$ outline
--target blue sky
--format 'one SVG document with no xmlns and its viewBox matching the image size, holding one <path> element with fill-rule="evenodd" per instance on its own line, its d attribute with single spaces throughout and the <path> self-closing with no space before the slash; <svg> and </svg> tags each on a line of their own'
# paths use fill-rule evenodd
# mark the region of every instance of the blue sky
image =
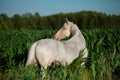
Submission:
<svg viewBox="0 0 120 80">
<path fill-rule="evenodd" d="M 13 16 L 15 14 L 19 14 L 21 15 L 26 13 L 30 13 L 34 14 L 35 12 L 39 12 L 40 15 L 43 16 L 54 14 L 62 12 L 62 13 L 75 12 L 86 10 L 89 11 L 94 11 L 101 12 L 109 14 L 113 14 L 120 15 L 120 0 L 0 0 L 0 14 L 3 13 L 7 14 L 9 16 Z"/>
</svg>

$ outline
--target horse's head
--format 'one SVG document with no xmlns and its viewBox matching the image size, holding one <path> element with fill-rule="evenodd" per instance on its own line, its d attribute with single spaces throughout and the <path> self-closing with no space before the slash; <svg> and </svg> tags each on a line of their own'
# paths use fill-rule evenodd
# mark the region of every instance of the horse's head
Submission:
<svg viewBox="0 0 120 80">
<path fill-rule="evenodd" d="M 62 39 L 70 36 L 70 32 L 71 24 L 74 24 L 71 22 L 67 20 L 69 19 L 66 19 L 66 21 L 61 29 L 55 34 L 54 39 L 57 40 L 61 40 Z"/>
</svg>

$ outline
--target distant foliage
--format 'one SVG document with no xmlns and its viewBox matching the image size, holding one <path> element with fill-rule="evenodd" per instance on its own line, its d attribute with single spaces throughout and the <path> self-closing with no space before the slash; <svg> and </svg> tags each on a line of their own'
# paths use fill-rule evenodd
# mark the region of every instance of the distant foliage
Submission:
<svg viewBox="0 0 120 80">
<path fill-rule="evenodd" d="M 47 16 L 39 16 L 41 15 L 37 12 L 33 15 L 30 13 L 23 14 L 22 16 L 18 14 L 13 15 L 15 16 L 9 17 L 5 14 L 4 13 L 0 15 L 0 30 L 5 30 L 14 29 L 18 30 L 23 29 L 56 29 L 60 28 L 65 21 L 65 18 L 67 18 L 77 24 L 78 24 L 79 28 L 107 28 L 116 27 L 120 27 L 120 15 L 108 15 L 104 13 L 100 13 L 91 11 L 80 11 L 82 12 L 69 13 L 65 14 L 61 13 L 53 15 Z"/>
</svg>

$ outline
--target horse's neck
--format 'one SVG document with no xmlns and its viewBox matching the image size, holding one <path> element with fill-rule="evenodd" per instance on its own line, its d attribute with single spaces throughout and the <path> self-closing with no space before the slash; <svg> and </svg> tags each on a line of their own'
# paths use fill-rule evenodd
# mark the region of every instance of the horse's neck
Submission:
<svg viewBox="0 0 120 80">
<path fill-rule="evenodd" d="M 72 31 L 71 34 L 72 32 L 72 36 L 70 40 L 69 41 L 73 42 L 77 42 L 78 44 L 78 45 L 82 43 L 82 44 L 86 45 L 85 40 L 81 32 L 77 26 L 78 25 L 74 25 L 73 28 L 74 29 L 70 31 Z"/>
<path fill-rule="evenodd" d="M 73 50 L 77 52 L 76 55 L 80 54 L 79 53 L 79 52 L 84 45 L 86 45 L 85 42 L 85 40 L 82 34 L 78 28 L 75 32 L 72 33 L 74 33 L 71 38 L 67 41 L 64 42 L 72 49 L 75 49 Z"/>
<path fill-rule="evenodd" d="M 80 31 L 76 31 L 75 34 L 70 38 L 72 39 L 69 39 L 70 42 L 75 43 L 78 45 L 82 44 L 80 43 L 85 43 L 84 37 L 83 36 L 81 32 Z"/>
</svg>

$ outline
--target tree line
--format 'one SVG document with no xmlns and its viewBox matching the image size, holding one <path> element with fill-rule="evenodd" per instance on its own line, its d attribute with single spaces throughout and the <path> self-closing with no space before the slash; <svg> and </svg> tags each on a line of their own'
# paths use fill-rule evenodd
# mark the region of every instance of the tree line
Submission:
<svg viewBox="0 0 120 80">
<path fill-rule="evenodd" d="M 13 29 L 17 30 L 26 29 L 51 29 L 55 30 L 53 29 L 59 29 L 62 25 L 63 27 L 64 21 L 65 23 L 65 18 L 67 18 L 71 21 L 72 21 L 78 25 L 80 29 L 87 28 L 116 28 L 120 27 L 120 15 L 108 15 L 104 13 L 97 12 L 91 11 L 83 11 L 79 12 L 69 13 L 64 14 L 66 13 L 61 13 L 48 16 L 41 16 L 37 11 L 36 13 L 32 15 L 31 13 L 27 13 L 22 15 L 16 14 L 11 17 L 9 17 L 5 14 L 4 13 L 0 14 L 0 30 L 8 30 Z"/>
</svg>

